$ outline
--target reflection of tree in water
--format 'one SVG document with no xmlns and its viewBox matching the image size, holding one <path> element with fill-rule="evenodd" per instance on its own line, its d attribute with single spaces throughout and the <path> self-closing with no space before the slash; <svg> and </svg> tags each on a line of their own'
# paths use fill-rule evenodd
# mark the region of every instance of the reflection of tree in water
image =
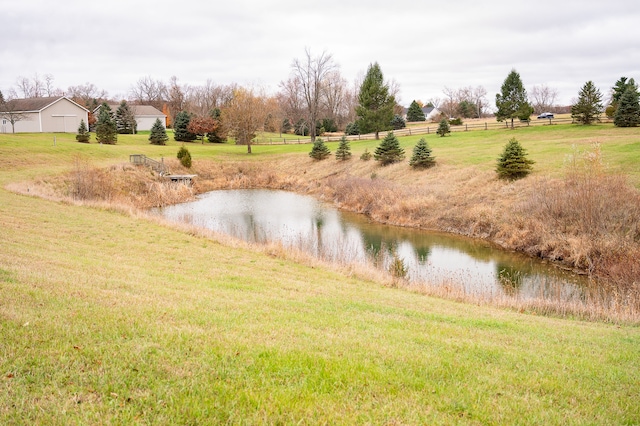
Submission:
<svg viewBox="0 0 640 426">
<path fill-rule="evenodd" d="M 498 282 L 502 287 L 505 293 L 510 296 L 513 296 L 517 295 L 522 286 L 523 282 L 524 275 L 522 271 L 512 266 L 507 265 L 498 263 L 496 265 L 497 274 L 498 278 Z"/>
<path fill-rule="evenodd" d="M 406 239 L 402 238 L 398 238 L 397 234 L 380 232 L 372 233 L 362 229 L 362 236 L 366 251 L 370 258 L 374 260 L 374 263 L 382 264 L 385 258 L 392 257 L 396 254 L 399 246 Z M 409 242 L 416 254 L 418 263 L 422 263 L 426 262 L 431 252 L 431 248 L 429 244 L 418 244 L 422 242 L 413 238 Z"/>
</svg>

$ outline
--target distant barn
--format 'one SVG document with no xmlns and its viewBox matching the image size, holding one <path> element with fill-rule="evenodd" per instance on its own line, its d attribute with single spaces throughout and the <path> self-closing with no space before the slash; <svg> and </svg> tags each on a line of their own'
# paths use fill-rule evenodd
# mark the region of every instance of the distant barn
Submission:
<svg viewBox="0 0 640 426">
<path fill-rule="evenodd" d="M 82 119 L 87 125 L 89 110 L 66 97 L 42 97 L 22 99 L 14 99 L 0 105 L 0 133 L 47 133 L 51 132 L 76 133 Z"/>
</svg>

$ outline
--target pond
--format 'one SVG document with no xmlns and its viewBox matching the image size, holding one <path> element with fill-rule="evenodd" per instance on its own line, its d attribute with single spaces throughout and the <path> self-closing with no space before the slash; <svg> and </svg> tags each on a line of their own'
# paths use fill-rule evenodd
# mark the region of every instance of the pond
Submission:
<svg viewBox="0 0 640 426">
<path fill-rule="evenodd" d="M 252 189 L 248 190 L 219 190 L 200 195 L 196 201 L 152 210 L 169 220 L 195 225 L 247 241 L 257 243 L 278 242 L 284 246 L 299 249 L 325 260 L 347 264 L 356 263 L 387 269 L 395 257 L 401 259 L 407 271 L 407 279 L 412 282 L 432 286 L 457 286 L 467 294 L 485 297 L 506 296 L 524 299 L 547 299 L 576 302 L 584 299 L 586 278 L 523 255 L 502 250 L 486 242 L 445 234 L 372 223 L 364 216 L 340 211 L 311 197 L 284 191 Z"/>
</svg>

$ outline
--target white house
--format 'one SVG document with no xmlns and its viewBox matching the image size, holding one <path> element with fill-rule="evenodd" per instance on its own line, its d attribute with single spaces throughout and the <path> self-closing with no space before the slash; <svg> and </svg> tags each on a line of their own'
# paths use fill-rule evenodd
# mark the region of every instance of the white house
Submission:
<svg viewBox="0 0 640 426">
<path fill-rule="evenodd" d="M 76 133 L 82 119 L 88 126 L 88 118 L 89 110 L 71 100 L 71 99 L 64 97 L 44 97 L 10 100 L 0 106 L 0 133 L 24 133 L 29 132 L 38 133 L 53 132 Z"/>
</svg>

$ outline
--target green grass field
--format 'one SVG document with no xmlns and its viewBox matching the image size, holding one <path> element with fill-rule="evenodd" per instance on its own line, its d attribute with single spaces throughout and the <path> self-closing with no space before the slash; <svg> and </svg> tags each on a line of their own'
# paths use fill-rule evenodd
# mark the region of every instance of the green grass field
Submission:
<svg viewBox="0 0 640 426">
<path fill-rule="evenodd" d="M 173 141 L 166 147 L 148 145 L 145 136 L 120 136 L 117 146 L 78 143 L 69 135 L 49 135 L 0 135 L 0 424 L 537 424 L 640 424 L 640 328 L 633 326 L 551 318 L 437 299 L 369 281 L 319 265 L 303 265 L 263 250 L 206 237 L 158 223 L 140 214 L 55 202 L 8 191 L 6 185 L 69 171 L 78 155 L 100 166 L 126 162 L 129 154 L 140 153 L 153 157 L 174 157 L 179 145 Z M 574 144 L 583 147 L 600 140 L 608 168 L 624 172 L 639 184 L 640 131 L 599 127 L 547 126 L 519 130 L 458 133 L 446 138 L 426 136 L 438 159 L 453 165 L 492 168 L 502 147 L 512 135 L 518 138 L 536 162 L 536 173 L 562 174 L 561 165 Z M 311 145 L 256 145 L 250 158 L 244 146 L 187 144 L 194 159 L 261 161 L 281 155 L 307 155 Z M 354 156 L 377 145 L 375 141 L 352 143 Z M 401 139 L 408 155 L 418 136 Z"/>
</svg>

